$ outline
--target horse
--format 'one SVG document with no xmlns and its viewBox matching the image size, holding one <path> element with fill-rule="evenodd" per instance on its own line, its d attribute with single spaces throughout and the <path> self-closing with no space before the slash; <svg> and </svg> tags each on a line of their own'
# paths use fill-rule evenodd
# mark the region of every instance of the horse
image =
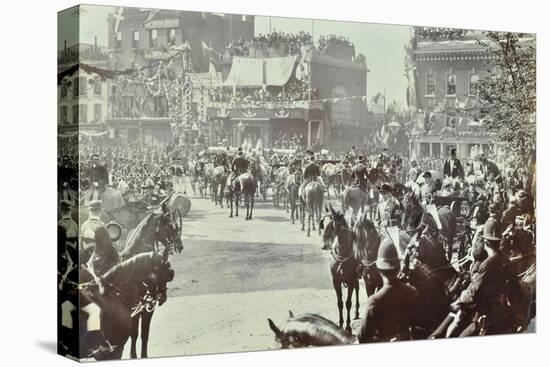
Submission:
<svg viewBox="0 0 550 367">
<path fill-rule="evenodd" d="M 286 186 L 286 190 L 288 194 L 288 201 L 290 205 L 290 218 L 293 224 L 295 224 L 295 220 L 302 216 L 301 215 L 297 207 L 299 203 L 299 199 L 298 194 L 299 188 L 302 179 L 301 170 L 298 170 L 297 172 L 287 177 Z M 304 210 L 302 206 L 300 206 L 300 210 Z"/>
<path fill-rule="evenodd" d="M 206 163 L 204 167 L 203 186 L 203 191 L 204 189 L 203 195 L 204 193 L 203 198 L 207 198 L 208 188 L 210 184 L 211 186 L 213 179 L 213 171 L 215 167 L 214 167 L 213 163 Z"/>
<path fill-rule="evenodd" d="M 223 194 L 225 191 L 225 187 L 229 174 L 224 166 L 218 166 L 213 169 L 212 174 L 211 189 L 212 193 L 212 197 L 216 205 L 219 203 L 221 208 L 223 208 Z"/>
<path fill-rule="evenodd" d="M 359 211 L 364 212 L 365 208 L 368 204 L 368 194 L 361 189 L 361 187 L 355 185 L 345 189 L 340 195 L 341 197 L 341 206 L 344 216 L 350 207 L 352 209 L 352 213 L 350 222 L 352 227 L 354 226 L 357 215 Z"/>
<path fill-rule="evenodd" d="M 341 174 L 344 167 L 341 163 L 335 164 L 329 163 L 325 163 L 321 168 L 321 175 L 323 179 L 326 184 L 328 197 L 330 200 L 330 186 L 332 185 L 333 189 L 336 194 L 339 194 L 341 185 L 340 185 L 342 177 Z"/>
<path fill-rule="evenodd" d="M 84 358 L 93 358 L 97 360 L 108 360 L 121 359 L 124 347 L 127 341 L 134 333 L 133 315 L 145 299 L 139 291 L 140 286 L 145 283 L 157 290 L 154 301 L 162 303 L 166 300 L 166 284 L 173 280 L 174 272 L 167 260 L 172 247 L 166 247 L 162 254 L 154 251 L 136 255 L 116 265 L 103 275 L 95 278 L 88 273 L 83 272 L 84 277 L 80 280 L 86 279 L 91 280 L 80 287 L 81 301 L 80 308 L 93 301 L 100 309 L 100 333 L 81 330 L 80 356 Z M 147 357 L 146 349 L 147 343 L 145 339 L 142 351 L 142 357 Z"/>
<path fill-rule="evenodd" d="M 301 201 L 301 205 L 303 206 L 301 216 L 302 227 L 302 231 L 306 230 L 305 229 L 305 214 L 307 210 L 308 216 L 308 223 L 307 236 L 309 237 L 311 233 L 311 227 L 315 232 L 315 221 L 314 216 L 317 215 L 317 220 L 320 220 L 321 218 L 322 207 L 324 198 L 324 191 L 320 183 L 314 181 L 310 181 L 303 186 L 302 190 Z"/>
<path fill-rule="evenodd" d="M 450 262 L 452 258 L 454 240 L 457 230 L 457 220 L 455 215 L 450 208 L 445 206 L 437 208 L 438 219 L 441 225 L 440 231 L 436 223 L 436 218 L 432 217 L 421 204 L 418 198 L 414 192 L 408 192 L 403 199 L 403 205 L 402 228 L 406 228 L 407 231 L 414 232 L 424 223 L 427 227 L 427 232 L 434 242 L 443 242 L 442 246 L 444 246 L 447 250 L 446 256 Z"/>
<path fill-rule="evenodd" d="M 375 293 L 376 290 L 382 287 L 382 278 L 376 267 L 376 263 L 379 246 L 381 242 L 381 237 L 372 221 L 367 218 L 368 213 L 364 212 L 353 227 L 354 241 L 354 255 L 358 265 L 358 272 L 364 280 L 366 291 L 368 297 Z"/>
<path fill-rule="evenodd" d="M 337 303 L 339 311 L 339 326 L 343 327 L 343 316 L 342 285 L 348 288 L 346 303 L 347 314 L 346 325 L 346 331 L 351 333 L 351 328 L 350 313 L 352 305 L 353 292 L 355 291 L 356 299 L 355 306 L 355 319 L 359 319 L 359 283 L 356 271 L 357 269 L 357 262 L 355 257 L 353 241 L 353 233 L 346 221 L 343 213 L 335 211 L 333 207 L 329 204 L 330 209 L 325 207 L 327 213 L 319 223 L 319 227 L 322 231 L 323 243 L 323 249 L 331 249 L 332 258 L 330 264 L 330 270 L 334 287 L 337 297 Z"/>
<path fill-rule="evenodd" d="M 297 348 L 311 346 L 348 345 L 357 343 L 356 338 L 350 336 L 340 327 L 331 321 L 319 315 L 308 313 L 301 315 L 295 317 L 291 311 L 289 311 L 289 318 L 284 326 L 280 330 L 271 319 L 268 319 L 269 328 L 275 333 L 276 342 L 280 345 L 281 349 L 286 349 L 290 347 Z"/>
<path fill-rule="evenodd" d="M 125 248 L 121 253 L 121 259 L 127 259 L 141 253 L 158 250 L 158 242 L 162 243 L 165 249 L 173 249 L 180 254 L 183 250 L 183 245 L 181 240 L 182 230 L 182 219 L 178 209 L 170 213 L 165 200 L 157 211 L 149 213 L 140 223 L 136 228 L 129 233 Z M 135 311 L 132 317 L 131 350 L 131 358 L 137 358 L 136 347 L 136 343 L 139 332 L 139 323 L 141 318 L 141 337 L 142 345 L 141 354 L 142 358 L 147 357 L 147 346 L 149 335 L 149 329 L 153 314 L 156 304 L 162 305 L 166 299 L 166 290 L 158 287 L 153 278 L 136 285 L 136 289 L 142 299 L 146 300 L 147 305 Z M 159 297 L 163 301 L 159 303 Z"/>
<path fill-rule="evenodd" d="M 245 220 L 251 220 L 254 206 L 254 197 L 257 187 L 257 183 L 255 178 L 256 170 L 255 165 L 251 165 L 246 173 L 241 174 L 235 179 L 231 181 L 231 188 L 228 192 L 230 199 L 230 217 L 233 217 L 233 202 L 235 203 L 236 211 L 235 216 L 238 216 L 238 205 L 241 194 L 244 194 L 245 205 L 247 209 Z M 230 178 L 228 178 L 228 183 L 229 185 Z"/>
</svg>

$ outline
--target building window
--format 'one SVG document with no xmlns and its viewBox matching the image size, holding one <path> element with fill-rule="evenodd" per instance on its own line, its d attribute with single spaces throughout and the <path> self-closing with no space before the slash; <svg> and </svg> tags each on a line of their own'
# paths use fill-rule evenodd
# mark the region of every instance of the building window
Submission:
<svg viewBox="0 0 550 367">
<path fill-rule="evenodd" d="M 150 48 L 156 48 L 158 45 L 158 33 L 157 29 L 151 29 L 150 32 L 150 45 L 149 43 Z"/>
<path fill-rule="evenodd" d="M 74 124 L 78 124 L 79 120 L 79 105 L 73 105 L 72 110 L 72 121 Z"/>
<path fill-rule="evenodd" d="M 67 87 L 65 83 L 63 83 L 62 85 L 61 83 L 61 87 L 60 96 L 62 98 L 67 97 Z"/>
<path fill-rule="evenodd" d="M 433 96 L 435 96 L 435 76 L 431 73 L 426 76 L 426 95 Z"/>
<path fill-rule="evenodd" d="M 81 123 L 86 123 L 88 122 L 87 113 L 87 105 L 83 104 L 79 104 L 78 107 L 78 122 Z"/>
<path fill-rule="evenodd" d="M 117 31 L 115 35 L 115 48 L 120 49 L 122 45 L 122 33 L 121 31 Z"/>
<path fill-rule="evenodd" d="M 470 95 L 476 95 L 477 93 L 477 87 L 479 83 L 480 79 L 479 75 L 475 74 L 471 74 L 473 75 L 470 75 L 469 92 Z"/>
<path fill-rule="evenodd" d="M 175 46 L 176 40 L 176 30 L 174 29 L 169 29 L 167 35 L 167 40 L 168 46 Z"/>
<path fill-rule="evenodd" d="M 139 48 L 139 32 L 138 30 L 134 30 L 133 32 L 132 43 L 132 48 Z"/>
<path fill-rule="evenodd" d="M 76 97 L 79 95 L 79 78 L 75 78 L 73 81 L 73 96 Z"/>
<path fill-rule="evenodd" d="M 447 77 L 447 95 L 456 95 L 456 75 L 452 74 L 449 74 Z"/>
<path fill-rule="evenodd" d="M 102 120 L 102 105 L 100 104 L 94 104 L 94 121 L 99 122 L 103 121 Z"/>
<path fill-rule="evenodd" d="M 94 95 L 99 96 L 103 95 L 102 94 L 102 86 L 100 81 L 99 80 L 95 80 L 94 87 Z"/>
<path fill-rule="evenodd" d="M 67 106 L 61 106 L 60 112 L 61 122 L 63 124 L 67 124 L 68 122 L 68 111 Z"/>
<path fill-rule="evenodd" d="M 87 79 L 84 77 L 78 77 L 78 94 L 76 95 L 85 96 L 87 95 L 87 83 L 86 85 Z"/>
</svg>

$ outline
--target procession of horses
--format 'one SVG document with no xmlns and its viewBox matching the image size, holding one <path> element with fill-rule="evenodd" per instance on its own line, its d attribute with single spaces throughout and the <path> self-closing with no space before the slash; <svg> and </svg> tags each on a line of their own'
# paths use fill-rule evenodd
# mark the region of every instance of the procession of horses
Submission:
<svg viewBox="0 0 550 367">
<path fill-rule="evenodd" d="M 197 200 L 208 200 L 226 210 L 229 218 L 239 217 L 239 207 L 246 208 L 245 221 L 254 220 L 255 202 L 272 203 L 291 224 L 300 223 L 306 237 L 317 235 L 321 250 L 330 253 L 329 267 L 339 315 L 337 323 L 317 314 L 290 315 L 286 325 L 279 327 L 270 318 L 267 325 L 282 348 L 452 337 L 458 336 L 525 332 L 535 317 L 535 290 L 536 258 L 534 201 L 524 180 L 517 179 L 515 184 L 486 170 L 458 176 L 411 165 L 398 156 L 390 157 L 386 152 L 365 157 L 352 152 L 333 154 L 330 160 L 309 151 L 302 155 L 232 152 L 228 150 L 213 153 L 203 152 L 173 162 L 181 167 Z M 141 336 L 141 358 L 147 358 L 149 330 L 154 310 L 166 303 L 169 284 L 176 275 L 170 264 L 170 256 L 184 256 L 185 217 L 191 206 L 185 184 L 174 191 L 175 183 L 155 202 L 148 201 L 135 220 L 121 223 L 114 214 L 129 206 L 128 199 L 120 199 L 115 189 L 103 182 L 103 196 L 89 198 L 75 205 L 66 199 L 61 202 L 58 243 L 61 261 L 59 269 L 60 311 L 78 315 L 73 320 L 87 320 L 93 307 L 100 309 L 99 328 L 91 330 L 86 322 L 64 323 L 60 332 L 76 343 L 80 334 L 81 357 L 99 360 L 121 358 L 126 344 L 130 340 L 130 358 L 137 358 L 136 341 Z M 372 310 L 396 289 L 412 295 L 414 306 L 402 303 L 409 318 L 395 314 L 396 328 L 380 325 L 384 319 L 381 312 L 368 311 L 358 332 L 352 331 L 352 318 L 361 319 L 359 297 L 362 286 L 367 293 L 367 310 Z M 502 256 L 508 276 L 492 291 L 490 282 L 499 277 L 487 270 L 489 259 Z M 246 162 L 246 170 L 233 169 L 237 157 Z M 498 299 L 499 304 L 488 311 L 484 304 Z M 473 295 L 473 302 L 465 302 L 465 294 Z M 63 345 L 67 352 L 74 350 L 75 345 Z M 398 312 L 394 304 L 384 312 Z M 113 208 L 113 197 L 122 202 Z"/>
</svg>

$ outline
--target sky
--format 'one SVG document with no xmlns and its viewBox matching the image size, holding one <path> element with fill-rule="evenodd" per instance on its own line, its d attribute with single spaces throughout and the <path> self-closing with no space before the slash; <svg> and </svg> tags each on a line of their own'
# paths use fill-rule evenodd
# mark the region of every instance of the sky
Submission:
<svg viewBox="0 0 550 367">
<path fill-rule="evenodd" d="M 303 19 L 293 18 L 271 17 L 271 29 L 291 33 L 295 33 L 301 30 L 312 33 L 315 41 L 322 35 L 333 34 L 348 38 L 356 46 L 356 54 L 361 53 L 365 55 L 367 60 L 367 66 L 370 71 L 367 78 L 367 96 L 369 100 L 378 92 L 386 92 L 386 99 L 388 103 L 394 100 L 405 105 L 407 83 L 403 73 L 403 63 L 405 55 L 404 47 L 409 41 L 411 27 L 398 25 L 390 25 L 366 23 Z M 108 38 L 107 31 L 107 14 L 114 12 L 115 8 L 107 6 L 85 5 L 81 9 L 80 38 L 82 42 L 93 44 L 96 35 L 100 46 L 106 46 Z M 77 34 L 68 34 L 68 29 L 74 29 L 78 16 L 73 9 L 60 14 L 58 24 L 58 32 L 67 34 L 67 45 L 71 46 L 77 42 Z M 255 34 L 265 34 L 269 32 L 270 17 L 257 16 L 255 20 Z M 58 42 L 58 49 L 62 49 L 64 40 L 60 38 Z"/>
</svg>

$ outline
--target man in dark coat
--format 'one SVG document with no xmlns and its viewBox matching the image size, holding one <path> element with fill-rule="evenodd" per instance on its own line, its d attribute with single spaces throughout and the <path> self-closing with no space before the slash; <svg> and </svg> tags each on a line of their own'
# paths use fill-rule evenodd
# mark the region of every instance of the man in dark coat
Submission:
<svg viewBox="0 0 550 367">
<path fill-rule="evenodd" d="M 500 172 L 495 162 L 492 161 L 488 159 L 485 155 L 486 154 L 481 154 L 479 158 L 479 160 L 481 163 L 481 170 L 486 180 L 492 179 L 498 182 L 501 180 Z"/>
<path fill-rule="evenodd" d="M 356 164 L 352 169 L 350 177 L 350 184 L 357 184 L 362 190 L 366 192 L 367 188 L 367 173 L 368 175 L 367 167 L 363 164 L 364 156 L 358 156 L 356 160 Z"/>
<path fill-rule="evenodd" d="M 477 311 L 473 322 L 462 332 L 461 336 L 470 336 L 480 333 L 479 325 L 476 321 L 482 316 L 486 317 L 484 324 L 484 332 L 489 335 L 501 334 L 510 332 L 514 326 L 513 308 L 521 302 L 522 292 L 518 280 L 515 275 L 509 259 L 500 251 L 501 231 L 498 221 L 489 219 L 485 225 L 483 235 L 484 242 L 488 257 L 481 263 L 477 272 L 473 275 L 471 283 L 452 306 L 453 310 L 457 310 L 467 306 L 474 306 Z"/>
<path fill-rule="evenodd" d="M 392 341 L 393 340 L 410 340 L 412 331 L 415 326 L 421 325 L 423 319 L 419 294 L 414 288 L 400 281 L 397 277 L 400 270 L 400 260 L 395 246 L 391 239 L 387 238 L 381 242 L 378 252 L 376 266 L 383 278 L 383 287 L 377 292 L 368 298 L 366 308 L 366 315 L 362 322 L 358 335 L 359 343 Z"/>
<path fill-rule="evenodd" d="M 443 171 L 445 177 L 449 177 L 453 179 L 457 178 L 464 179 L 464 170 L 460 160 L 456 156 L 456 148 L 451 148 L 450 157 L 445 160 L 444 165 L 444 173 Z"/>
</svg>

